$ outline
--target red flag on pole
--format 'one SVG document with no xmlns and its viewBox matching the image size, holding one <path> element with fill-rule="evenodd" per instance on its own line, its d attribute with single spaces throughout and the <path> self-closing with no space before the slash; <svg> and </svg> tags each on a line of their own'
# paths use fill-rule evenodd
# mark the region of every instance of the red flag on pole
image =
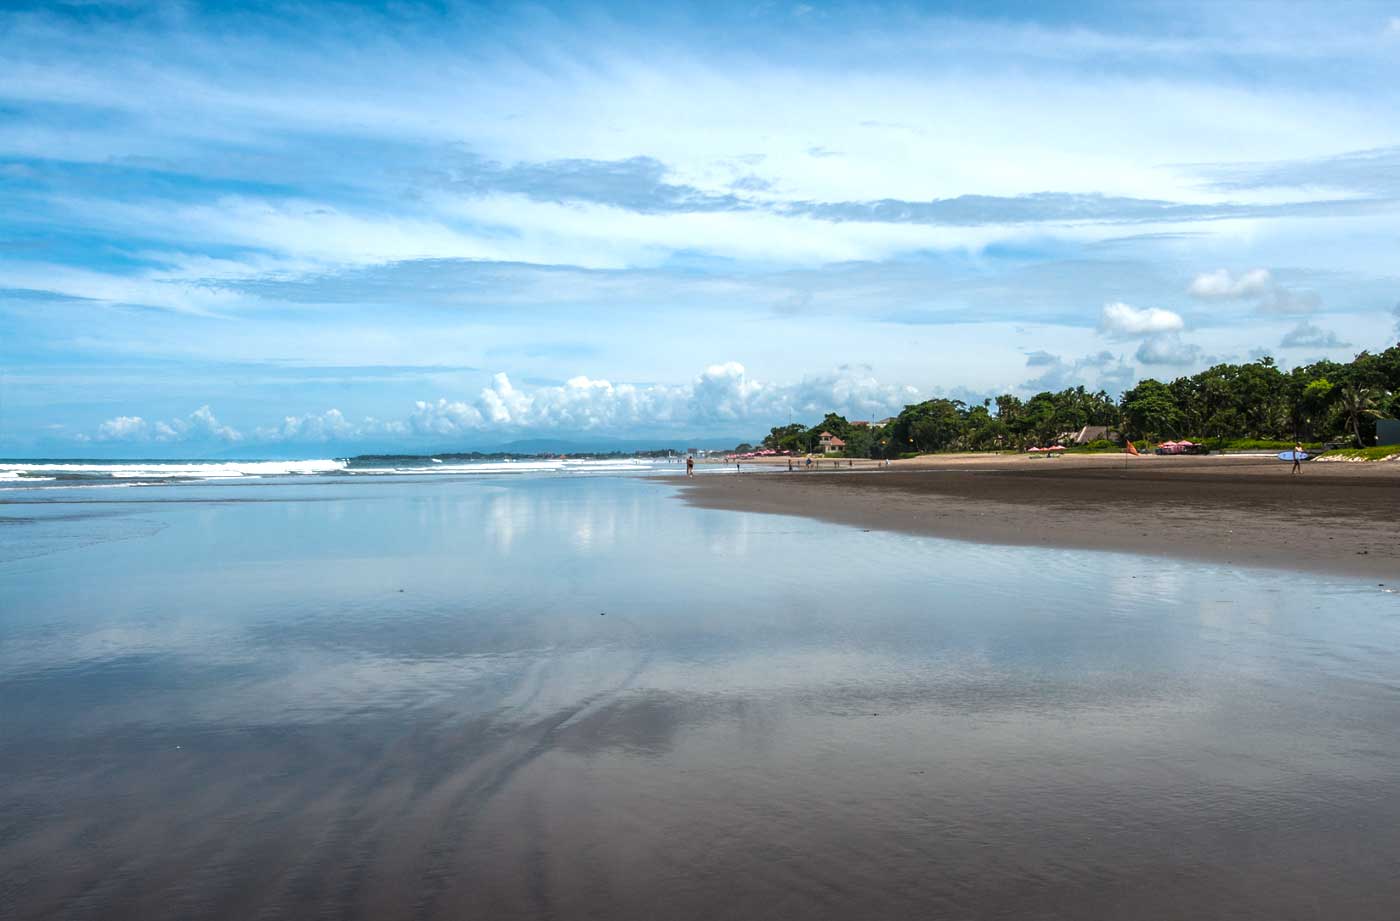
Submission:
<svg viewBox="0 0 1400 921">
<path fill-rule="evenodd" d="M 1133 456 L 1140 456 L 1139 452 L 1132 441 L 1129 439 L 1125 439 L 1126 449 L 1125 447 L 1125 452 Z"/>
</svg>

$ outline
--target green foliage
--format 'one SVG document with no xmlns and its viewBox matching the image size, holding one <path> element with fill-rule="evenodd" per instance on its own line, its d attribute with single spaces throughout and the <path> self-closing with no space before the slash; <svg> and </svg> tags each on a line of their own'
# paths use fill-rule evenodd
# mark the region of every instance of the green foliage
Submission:
<svg viewBox="0 0 1400 921">
<path fill-rule="evenodd" d="M 848 457 L 859 458 L 871 457 L 875 441 L 875 433 L 867 426 L 851 426 L 849 433 L 843 438 L 847 443 L 843 455 Z"/>
<path fill-rule="evenodd" d="M 1256 451 L 1263 450 L 1280 451 L 1291 450 L 1295 443 L 1302 443 L 1305 450 L 1314 453 L 1322 448 L 1320 443 L 1307 443 L 1291 440 L 1236 438 L 1234 439 L 1212 440 L 1209 446 L 1228 451 Z"/>
<path fill-rule="evenodd" d="M 1384 394 L 1378 392 L 1375 387 L 1353 383 L 1340 388 L 1337 396 L 1339 407 L 1359 446 L 1365 446 L 1369 435 L 1374 439 L 1374 419 L 1383 415 L 1377 406 Z M 1367 432 L 1363 433 L 1363 420 L 1369 423 Z"/>
<path fill-rule="evenodd" d="M 1338 449 L 1327 452 L 1325 456 L 1329 458 L 1353 458 L 1368 461 L 1378 461 L 1387 460 L 1393 457 L 1400 457 L 1400 446 L 1394 445 L 1374 446 L 1364 448 L 1350 448 Z"/>
<path fill-rule="evenodd" d="M 1179 397 L 1168 386 L 1154 379 L 1146 379 L 1123 395 L 1122 406 L 1123 414 L 1127 424 L 1134 433 L 1147 433 L 1158 436 L 1173 435 L 1180 430 L 1184 415 L 1178 403 Z"/>
<path fill-rule="evenodd" d="M 762 447 L 773 450 L 782 450 L 793 451 L 801 453 L 809 450 L 806 440 L 807 428 L 799 422 L 785 426 L 773 427 L 768 435 L 762 440 Z"/>
</svg>

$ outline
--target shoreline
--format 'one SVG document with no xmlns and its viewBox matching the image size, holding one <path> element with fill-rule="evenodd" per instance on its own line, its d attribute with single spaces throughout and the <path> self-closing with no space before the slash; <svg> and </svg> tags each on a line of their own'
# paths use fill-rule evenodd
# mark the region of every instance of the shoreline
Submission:
<svg viewBox="0 0 1400 921">
<path fill-rule="evenodd" d="M 833 471 L 723 475 L 718 472 L 683 481 L 680 498 L 696 507 L 797 516 L 835 524 L 984 543 L 1115 551 L 1245 566 L 1295 570 L 1363 578 L 1373 583 L 1400 583 L 1400 464 L 1307 464 L 1300 476 L 1292 476 L 1287 463 L 1259 456 L 1229 455 L 1224 457 L 1085 455 L 1033 460 L 1013 455 L 950 455 L 894 462 L 888 469 L 867 465 Z"/>
</svg>

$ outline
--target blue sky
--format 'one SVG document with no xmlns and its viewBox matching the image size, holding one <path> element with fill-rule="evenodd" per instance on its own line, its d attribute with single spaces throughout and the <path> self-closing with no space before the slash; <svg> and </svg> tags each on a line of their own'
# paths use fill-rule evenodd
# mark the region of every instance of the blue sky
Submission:
<svg viewBox="0 0 1400 921">
<path fill-rule="evenodd" d="M 931 394 L 969 398 L 1082 384 L 1117 391 L 1145 376 L 1165 378 L 1267 353 L 1286 366 L 1390 345 L 1400 330 L 1400 4 L 706 4 L 702 6 L 44 2 L 0 12 L 0 454 L 82 456 L 269 456 L 484 447 L 534 437 L 675 441 L 761 435 L 769 426 L 835 409 L 853 418 L 882 417 Z"/>
</svg>

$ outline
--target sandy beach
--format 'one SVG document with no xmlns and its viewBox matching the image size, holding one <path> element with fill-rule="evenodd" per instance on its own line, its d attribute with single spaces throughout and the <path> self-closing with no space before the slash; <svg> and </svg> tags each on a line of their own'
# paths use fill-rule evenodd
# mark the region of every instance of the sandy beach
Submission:
<svg viewBox="0 0 1400 921">
<path fill-rule="evenodd" d="M 1175 457 L 1104 455 L 1069 455 L 1052 459 L 1005 455 L 961 455 L 912 459 L 879 468 L 874 462 L 791 474 L 700 476 L 685 482 L 684 499 L 701 507 L 804 516 L 839 524 L 982 542 L 1126 551 L 1238 564 L 1353 575 L 1382 582 L 1400 579 L 1400 463 L 1310 463 L 1295 477 L 1287 464 L 1268 456 Z"/>
</svg>

